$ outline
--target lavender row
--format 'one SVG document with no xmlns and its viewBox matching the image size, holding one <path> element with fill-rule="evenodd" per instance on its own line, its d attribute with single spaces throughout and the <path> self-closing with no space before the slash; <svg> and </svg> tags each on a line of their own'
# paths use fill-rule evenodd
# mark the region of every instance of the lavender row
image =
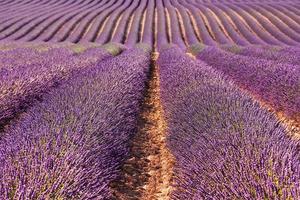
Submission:
<svg viewBox="0 0 300 200">
<path fill-rule="evenodd" d="M 39 5 L 25 4 L 26 5 L 16 7 L 14 6 L 8 6 L 6 9 L 5 6 L 1 6 L 1 19 L 0 23 L 2 23 L 14 18 L 15 17 L 19 17 L 21 15 L 25 16 L 24 15 L 29 13 L 28 9 L 32 8 L 35 9 L 39 8 Z M 6 12 L 9 11 L 10 13 L 10 15 L 8 15 L 4 12 Z M 35 3 L 37 2 L 33 2 L 31 3 Z"/>
<path fill-rule="evenodd" d="M 269 44 L 274 45 L 285 45 L 282 41 L 277 38 L 264 29 L 260 23 L 259 24 L 255 18 L 254 18 L 247 12 L 243 9 L 239 7 L 232 4 L 227 4 L 226 7 L 233 10 L 235 12 L 241 17 L 244 19 L 244 20 L 255 33 L 257 35 L 263 40 Z"/>
<path fill-rule="evenodd" d="M 50 6 L 50 5 L 46 3 L 41 5 L 36 2 L 32 2 L 35 4 L 31 5 L 26 4 L 28 5 L 21 7 L 17 7 L 19 8 L 13 7 L 14 6 L 4 9 L 1 13 L 1 19 L 0 23 L 2 24 L 12 20 L 14 21 L 15 19 L 19 20 L 25 17 L 26 17 L 30 16 L 30 12 L 32 14 L 37 14 L 35 13 L 41 12 L 41 10 L 46 8 L 47 7 L 49 8 L 47 9 L 54 7 L 55 5 Z M 8 16 L 7 13 L 8 10 L 10 14 Z"/>
<path fill-rule="evenodd" d="M 170 20 L 170 43 L 176 44 L 177 45 L 181 48 L 185 48 L 186 46 L 184 42 L 180 28 L 180 23 L 178 18 L 177 17 L 176 10 L 172 5 L 170 0 L 165 0 L 164 3 L 164 5 L 167 10 Z"/>
<path fill-rule="evenodd" d="M 81 40 L 88 30 L 88 29 L 92 24 L 93 20 L 99 15 L 100 15 L 103 10 L 107 8 L 107 3 L 109 2 L 103 1 L 100 2 L 99 1 L 97 5 L 95 8 L 94 6 L 92 10 L 86 10 L 88 14 L 82 19 L 81 18 L 80 22 L 77 27 L 73 30 L 71 35 L 68 37 L 68 41 L 75 42 L 75 43 Z M 51 38 L 51 37 L 52 36 L 48 37 Z"/>
<path fill-rule="evenodd" d="M 290 118 L 296 119 L 299 117 L 300 107 L 300 69 L 298 66 L 281 63 L 276 64 L 272 61 L 250 57 L 231 54 L 233 53 L 226 52 L 218 48 L 209 47 L 205 48 L 197 54 L 197 58 L 207 63 L 231 78 L 241 87 L 249 91 L 273 107 L 276 111 L 285 113 Z"/>
<path fill-rule="evenodd" d="M 110 16 L 105 25 L 102 32 L 100 34 L 95 41 L 96 42 L 102 44 L 103 44 L 111 40 L 112 39 L 112 35 L 116 26 L 119 25 L 115 23 L 117 23 L 118 17 L 122 16 L 122 15 L 124 12 L 130 5 L 132 3 L 131 0 L 125 0 L 121 6 L 113 11 L 110 15 Z"/>
<path fill-rule="evenodd" d="M 125 9 L 124 13 L 119 21 L 118 25 L 115 30 L 114 35 L 112 35 L 111 40 L 111 41 L 119 43 L 124 43 L 126 39 L 127 35 L 126 36 L 127 32 L 126 28 L 128 28 L 130 21 L 131 17 L 133 17 L 132 14 L 138 9 L 139 3 L 138 1 L 133 1 L 128 8 L 129 9 Z"/>
<path fill-rule="evenodd" d="M 39 30 L 44 28 L 45 27 L 49 26 L 48 21 L 51 17 L 62 13 L 66 16 L 66 13 L 72 13 L 72 11 L 76 9 L 73 5 L 71 6 L 62 6 L 53 12 L 46 13 L 40 17 L 38 17 L 36 18 L 26 25 L 26 28 L 21 29 L 16 32 L 12 35 L 6 38 L 8 40 L 19 40 L 26 41 L 31 39 Z M 81 5 L 84 6 L 84 5 L 85 4 Z"/>
<path fill-rule="evenodd" d="M 39 65 L 45 64 L 49 58 L 53 60 L 58 59 L 58 58 L 54 56 L 60 56 L 59 52 L 65 56 L 70 56 L 76 53 L 79 53 L 85 50 L 94 46 L 98 46 L 100 45 L 84 44 L 79 44 L 63 43 L 55 44 L 41 43 L 13 42 L 11 43 L 0 44 L 0 70 L 16 70 L 17 67 L 25 67 L 31 64 L 41 64 Z M 50 57 L 53 56 L 53 58 Z"/>
<path fill-rule="evenodd" d="M 200 5 L 194 5 L 197 6 L 200 11 L 204 14 L 214 35 L 216 41 L 221 44 L 231 44 L 232 42 L 225 34 L 220 27 L 216 19 L 208 9 Z"/>
<path fill-rule="evenodd" d="M 176 161 L 174 169 L 174 183 L 171 199 L 210 199 L 214 200 L 225 199 L 298 199 L 300 195 L 300 167 L 299 142 L 289 138 L 285 129 L 276 119 L 274 115 L 263 108 L 256 102 L 242 92 L 231 82 L 226 79 L 218 72 L 203 62 L 193 60 L 176 48 L 171 48 L 161 52 L 158 60 L 161 88 L 161 98 L 168 127 L 168 146 L 175 157 Z"/>
<path fill-rule="evenodd" d="M 154 32 L 154 34 L 153 35 L 153 31 L 158 31 L 155 28 L 155 17 L 157 17 L 157 15 L 155 15 L 155 11 L 157 13 L 155 5 L 155 0 L 149 0 L 147 4 L 146 10 L 142 11 L 147 13 L 146 14 L 145 22 L 148 22 L 144 24 L 144 28 L 142 38 L 142 42 L 145 43 L 152 45 L 155 43 L 155 35 L 158 33 Z M 145 2 L 147 1 L 143 1 L 141 2 Z"/>
<path fill-rule="evenodd" d="M 190 17 L 188 14 L 187 10 L 181 3 L 181 1 L 173 0 L 171 0 L 171 2 L 175 8 L 177 8 L 179 13 L 181 16 L 183 25 L 185 30 L 184 30 L 186 37 L 186 42 L 190 45 L 199 42 L 194 30 Z"/>
<path fill-rule="evenodd" d="M 277 17 L 285 24 L 290 27 L 290 28 L 298 33 L 300 33 L 300 25 L 293 20 L 293 19 L 286 15 L 278 9 L 276 9 L 269 5 L 261 5 L 261 7 L 265 9 L 267 12 L 271 13 Z"/>
<path fill-rule="evenodd" d="M 156 15 L 157 21 L 157 42 L 156 44 L 158 49 L 159 49 L 163 46 L 169 43 L 167 33 L 167 25 L 166 20 L 167 22 L 166 16 L 165 9 L 164 11 L 163 1 L 161 0 L 156 0 L 155 3 L 156 3 L 157 17 Z"/>
<path fill-rule="evenodd" d="M 36 66 L 40 65 L 42 66 L 47 65 L 49 61 L 56 61 L 60 59 L 65 59 L 74 55 L 81 53 L 87 49 L 95 47 L 99 47 L 99 45 L 85 44 L 77 44 L 77 45 L 65 43 L 56 44 L 36 43 L 19 43 L 17 44 L 13 43 L 8 46 L 4 46 L 4 50 L 1 50 L 0 51 L 0 73 L 2 84 L 5 84 L 2 79 L 3 78 L 8 79 L 6 78 L 12 77 L 18 74 L 18 76 L 23 75 L 24 72 L 20 72 L 17 70 L 24 69 L 30 69 L 30 66 Z M 30 70 L 34 73 L 36 71 Z M 2 46 L 0 45 L 0 50 Z"/>
<path fill-rule="evenodd" d="M 89 30 L 86 34 L 82 41 L 86 42 L 88 41 L 92 41 L 94 42 L 96 40 L 99 33 L 101 27 L 104 24 L 105 20 L 108 20 L 108 16 L 116 9 L 121 6 L 122 6 L 123 1 L 119 0 L 112 0 L 114 1 L 109 1 L 102 7 L 102 11 L 95 19 L 91 25 L 90 29 Z"/>
<path fill-rule="evenodd" d="M 51 14 L 45 18 L 45 20 L 37 25 L 27 34 L 20 38 L 20 40 L 25 41 L 30 41 L 34 40 L 37 41 L 41 41 L 39 38 L 39 36 L 43 35 L 47 35 L 42 33 L 45 33 L 50 34 L 51 32 L 46 30 L 50 30 L 50 29 L 53 25 L 57 27 L 59 27 L 58 21 L 64 20 L 64 24 L 66 24 L 68 22 L 68 18 L 76 17 L 81 13 L 77 11 L 79 11 L 83 9 L 84 8 L 80 7 L 77 8 L 73 6 L 71 7 L 65 7 L 65 9 L 60 12 L 54 13 L 56 14 Z M 87 7 L 89 5 L 83 4 L 82 5 L 83 7 Z"/>
<path fill-rule="evenodd" d="M 147 2 L 145 1 L 141 1 L 135 12 L 133 14 L 133 18 L 129 26 L 128 27 L 128 31 L 127 36 L 125 42 L 126 46 L 132 47 L 133 46 L 138 42 L 142 42 L 145 43 L 147 42 L 143 40 L 139 34 L 140 28 L 141 30 L 141 25 L 143 16 L 143 12 L 144 12 L 147 6 Z M 152 5 L 154 8 L 153 0 L 149 0 L 148 7 L 147 15 L 145 20 L 148 21 L 152 21 L 152 18 L 149 18 L 149 16 L 151 17 L 153 13 L 152 14 L 149 6 Z M 146 23 L 145 26 L 146 28 L 148 24 L 151 25 L 151 23 Z M 146 34 L 151 34 L 151 32 L 147 32 L 146 30 Z M 151 41 L 147 44 L 152 45 Z M 148 30 L 152 30 L 151 28 Z"/>
<path fill-rule="evenodd" d="M 31 63 L 35 63 L 42 59 L 43 57 L 43 53 L 39 53 L 36 49 L 30 48 L 16 48 L 8 47 L 8 50 L 4 50 L 0 52 L 0 65 L 1 75 L 3 72 L 3 70 L 7 70 L 15 68 L 18 66 L 25 65 L 27 65 Z"/>
<path fill-rule="evenodd" d="M 252 44 L 268 44 L 263 39 L 256 34 L 253 34 L 253 32 L 248 30 L 250 29 L 248 25 L 245 23 L 244 22 L 243 18 L 242 18 L 235 12 L 227 7 L 223 5 L 218 5 L 214 7 L 216 7 L 222 10 L 224 14 L 226 14 L 228 17 L 236 27 L 239 33 L 244 37 Z"/>
<path fill-rule="evenodd" d="M 79 7 L 75 7 L 72 12 L 68 12 L 68 13 L 63 15 L 58 21 L 58 25 L 54 25 L 55 27 L 59 26 L 59 29 L 55 29 L 57 30 L 56 34 L 53 34 L 46 39 L 53 42 L 57 42 L 64 41 L 73 33 L 77 26 L 89 13 L 97 9 L 101 8 L 102 4 L 98 2 L 89 2 L 89 3 L 85 5 L 83 4 Z M 70 41 L 69 39 L 66 41 Z"/>
<path fill-rule="evenodd" d="M 249 6 L 240 5 L 239 7 L 243 9 L 244 11 L 248 12 L 250 16 L 254 17 L 261 25 L 265 30 L 265 31 L 270 33 L 270 35 L 275 37 L 277 39 L 285 44 L 287 44 L 293 46 L 299 46 L 299 43 L 297 42 L 299 39 L 299 35 L 297 34 L 293 34 L 293 32 L 286 32 L 290 29 L 285 27 L 278 29 L 277 25 L 281 23 L 271 22 L 271 21 L 266 19 L 266 15 L 267 14 L 263 15 L 265 13 L 261 12 L 260 13 L 260 14 L 257 13 L 257 9 L 248 7 Z"/>
<path fill-rule="evenodd" d="M 298 23 L 300 19 L 300 17 L 296 14 L 292 12 L 282 5 L 281 5 L 273 4 L 275 5 L 271 5 L 271 7 L 277 10 L 283 14 L 287 17 L 291 19 L 291 21 L 293 21 L 297 23 L 299 25 Z"/>
<path fill-rule="evenodd" d="M 199 32 L 201 33 L 200 34 L 201 38 L 203 44 L 214 46 L 218 43 L 216 42 L 211 34 L 210 30 L 207 27 L 207 25 L 203 17 L 199 13 L 199 11 L 196 7 L 191 4 L 187 3 L 183 1 L 181 3 L 187 8 L 188 8 L 191 13 L 195 19 L 197 26 L 198 30 L 203 30 Z"/>
<path fill-rule="evenodd" d="M 227 32 L 230 37 L 233 41 L 235 43 L 238 45 L 245 46 L 250 44 L 239 32 L 234 26 L 231 22 L 227 17 L 225 13 L 221 12 L 221 9 L 218 8 L 214 6 L 209 6 L 209 9 L 215 13 L 215 14 L 219 19 L 224 26 L 224 28 Z"/>
<path fill-rule="evenodd" d="M 282 32 L 289 37 L 295 41 L 300 42 L 300 38 L 299 33 L 300 33 L 299 28 L 300 27 L 298 24 L 298 30 L 297 32 L 297 26 L 293 26 L 296 30 L 293 30 L 293 28 L 289 26 L 291 20 L 286 20 L 282 21 L 282 19 L 278 16 L 276 16 L 277 10 L 275 12 L 274 10 L 271 12 L 267 10 L 262 8 L 261 6 L 253 5 L 250 7 L 258 11 L 264 16 L 273 24 Z"/>
<path fill-rule="evenodd" d="M 129 141 L 137 129 L 137 118 L 143 96 L 150 60 L 150 54 L 140 49 L 133 49 L 111 59 L 101 62 L 67 81 L 66 83 L 50 91 L 45 97 L 43 101 L 30 108 L 12 128 L 7 130 L 4 137 L 0 142 L 0 199 L 110 199 L 111 195 L 109 186 L 110 182 L 117 178 L 122 161 L 127 158 Z"/>
<path fill-rule="evenodd" d="M 24 29 L 21 28 L 28 28 L 29 25 L 30 27 L 30 23 L 36 23 L 34 22 L 40 19 L 44 16 L 48 14 L 54 14 L 59 12 L 63 10 L 61 9 L 67 9 L 68 7 L 69 6 L 60 5 L 58 6 L 44 6 L 46 7 L 42 9 L 41 8 L 39 12 L 33 13 L 28 17 L 20 17 L 20 20 L 14 22 L 16 22 L 17 23 L 13 23 L 10 21 L 5 23 L 5 27 L 7 28 L 1 30 L 0 34 L 0 38 L 2 39 L 6 37 L 10 36 L 15 33 Z M 46 13 L 45 11 L 46 9 Z"/>
<path fill-rule="evenodd" d="M 70 77 L 72 77 L 74 73 L 88 67 L 92 64 L 108 58 L 112 56 L 114 46 L 107 46 L 106 49 L 102 48 L 92 48 L 79 55 L 73 56 L 69 55 L 64 49 L 58 49 L 48 52 L 41 58 L 42 62 L 29 65 L 26 65 L 14 68 L 8 72 L 2 70 L 0 88 L 1 88 L 0 99 L 0 123 L 2 127 L 5 124 L 7 120 L 13 117 L 17 114 L 21 112 L 33 103 L 52 87 L 59 85 Z"/>
<path fill-rule="evenodd" d="M 236 54 L 251 57 L 262 59 L 266 59 L 277 63 L 285 63 L 293 65 L 300 65 L 300 49 L 298 48 L 289 47 L 269 46 L 250 46 L 246 47 L 232 46 L 228 46 L 223 48 L 223 49 Z"/>
<path fill-rule="evenodd" d="M 65 41 L 76 42 L 97 42 L 101 44 L 112 41 L 126 43 L 132 46 L 139 42 L 144 42 L 158 47 L 168 43 L 174 43 L 183 48 L 190 45 L 200 42 L 204 44 L 214 46 L 218 44 L 236 44 L 240 45 L 257 44 L 284 45 L 299 46 L 299 19 L 296 5 L 286 5 L 271 3 L 250 4 L 213 2 L 200 3 L 194 0 L 143 0 L 139 1 L 125 0 L 100 0 L 78 1 L 58 0 L 53 2 L 41 1 L 32 1 L 28 4 L 15 8 L 9 6 L 0 13 L 0 40 L 11 41 L 43 41 L 60 42 Z M 133 16 L 132 28 L 128 23 Z M 121 16 L 121 23 L 117 23 Z M 123 38 L 128 35 L 128 40 Z"/>
</svg>

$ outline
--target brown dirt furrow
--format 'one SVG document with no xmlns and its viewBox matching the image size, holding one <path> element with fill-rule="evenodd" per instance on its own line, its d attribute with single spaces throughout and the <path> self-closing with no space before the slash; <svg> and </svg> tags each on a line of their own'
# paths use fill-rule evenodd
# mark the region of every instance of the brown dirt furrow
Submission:
<svg viewBox="0 0 300 200">
<path fill-rule="evenodd" d="M 191 21 L 191 24 L 193 28 L 195 34 L 200 43 L 203 43 L 203 39 L 201 37 L 200 31 L 197 26 L 197 22 L 195 18 L 189 9 L 186 9 L 187 14 L 188 14 Z"/>
<path fill-rule="evenodd" d="M 126 160 L 122 168 L 122 173 L 120 179 L 111 184 L 115 199 L 130 200 L 140 199 L 145 200 L 168 200 L 172 189 L 172 183 L 174 159 L 168 149 L 166 143 L 166 123 L 163 117 L 163 110 L 160 101 L 160 97 L 158 67 L 155 63 L 156 55 L 154 55 L 149 81 L 143 104 L 142 111 L 140 115 L 139 126 L 138 132 L 133 139 L 131 145 L 130 158 Z"/>
<path fill-rule="evenodd" d="M 172 43 L 172 34 L 171 25 L 171 21 L 168 9 L 165 7 L 164 10 L 166 18 L 166 24 L 167 34 L 168 42 L 171 43 Z"/>
<path fill-rule="evenodd" d="M 129 21 L 124 35 L 125 37 L 125 38 L 123 42 L 126 43 L 128 39 L 129 34 L 132 26 L 133 20 L 136 14 L 136 13 L 133 12 L 129 19 Z"/>
<path fill-rule="evenodd" d="M 118 18 L 113 28 L 112 27 L 112 32 L 110 36 L 110 40 L 113 38 L 116 33 L 117 30 L 119 26 L 121 20 L 122 20 L 124 13 L 121 13 L 118 17 Z"/>
<path fill-rule="evenodd" d="M 180 30 L 181 31 L 182 39 L 187 47 L 188 46 L 189 46 L 187 38 L 185 29 L 183 19 L 178 9 L 175 7 L 175 11 L 177 16 Z"/>
<path fill-rule="evenodd" d="M 139 34 L 138 39 L 139 37 L 138 41 L 141 42 L 142 42 L 142 38 L 144 34 L 145 24 L 147 12 L 150 12 L 146 10 L 148 9 L 144 9 L 142 16 L 142 18 L 140 22 L 139 30 Z"/>
</svg>

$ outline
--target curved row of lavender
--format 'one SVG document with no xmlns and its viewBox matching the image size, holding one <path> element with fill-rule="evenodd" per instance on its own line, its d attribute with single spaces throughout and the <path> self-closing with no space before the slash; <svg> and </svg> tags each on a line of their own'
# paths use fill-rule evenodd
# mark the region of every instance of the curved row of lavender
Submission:
<svg viewBox="0 0 300 200">
<path fill-rule="evenodd" d="M 259 104 L 243 93 L 231 82 L 227 80 L 218 72 L 203 62 L 194 60 L 187 56 L 179 49 L 173 47 L 162 51 L 158 59 L 161 89 L 161 98 L 168 127 L 168 145 L 176 160 L 174 171 L 175 180 L 172 199 L 210 199 L 214 200 L 225 199 L 297 199 L 300 195 L 300 161 L 299 142 L 288 137 L 285 128 L 276 120 L 275 116 L 259 106 Z"/>
<path fill-rule="evenodd" d="M 104 61 L 83 70 L 56 88 L 49 89 L 42 102 L 38 102 L 24 113 L 12 128 L 7 129 L 0 141 L 0 199 L 110 199 L 109 183 L 116 178 L 121 164 L 128 154 L 128 142 L 136 131 L 138 114 L 145 89 L 150 61 L 150 52 L 142 48 L 135 48 L 124 52 L 120 55 Z"/>
<path fill-rule="evenodd" d="M 116 53 L 121 50 L 116 45 L 111 44 L 105 46 L 102 48 L 90 48 L 79 54 L 75 54 L 69 49 L 64 47 L 51 49 L 40 53 L 36 50 L 28 48 L 18 48 L 0 53 L 0 104 L 0 128 L 7 124 L 10 119 L 24 111 L 29 106 L 34 103 L 37 99 L 41 99 L 43 95 L 49 88 L 57 86 L 79 71 L 84 70 L 93 64 L 105 59 L 112 57 L 112 49 L 115 49 Z"/>
<path fill-rule="evenodd" d="M 24 4 L 20 1 L 13 4 L 4 1 L 0 8 L 0 41 L 31 41 L 60 42 L 67 41 L 75 43 L 82 42 L 95 42 L 101 44 L 108 42 L 119 42 L 132 45 L 140 42 L 144 42 L 159 48 L 166 43 L 174 43 L 184 48 L 197 42 L 214 46 L 218 44 L 237 45 L 246 46 L 250 44 L 269 45 L 281 45 L 300 46 L 300 18 L 296 0 L 292 0 L 283 4 L 275 2 L 253 2 L 215 1 L 200 2 L 196 0 L 110 0 L 75 0 L 71 1 L 63 0 L 31 1 Z"/>
<path fill-rule="evenodd" d="M 297 65 L 281 62 L 277 62 L 272 60 L 262 59 L 255 57 L 249 57 L 230 53 L 219 48 L 209 47 L 198 48 L 198 53 L 195 53 L 197 58 L 207 63 L 216 69 L 233 79 L 235 83 L 239 85 L 240 87 L 249 91 L 260 99 L 267 103 L 277 111 L 285 113 L 288 118 L 299 119 L 300 107 L 300 67 Z M 295 61 L 298 58 L 294 58 Z"/>
<path fill-rule="evenodd" d="M 298 48 L 289 47 L 275 46 L 249 46 L 245 47 L 237 46 L 224 46 L 226 47 L 221 47 L 225 50 L 236 54 L 250 57 L 255 58 L 270 60 L 274 62 L 281 63 L 285 63 L 293 65 L 300 65 L 300 49 Z"/>
</svg>

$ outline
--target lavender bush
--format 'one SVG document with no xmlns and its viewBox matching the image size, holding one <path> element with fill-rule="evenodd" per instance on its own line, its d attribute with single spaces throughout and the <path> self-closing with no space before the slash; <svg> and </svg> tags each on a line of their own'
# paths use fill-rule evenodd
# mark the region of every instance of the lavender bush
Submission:
<svg viewBox="0 0 300 200">
<path fill-rule="evenodd" d="M 269 46 L 248 46 L 243 48 L 238 46 L 224 46 L 223 49 L 236 54 L 241 55 L 258 58 L 263 59 L 265 59 L 273 61 L 279 64 L 281 63 L 285 63 L 293 65 L 300 65 L 300 49 L 298 48 L 289 47 Z"/>
<path fill-rule="evenodd" d="M 285 113 L 289 117 L 297 119 L 299 117 L 300 107 L 300 69 L 298 66 L 281 63 L 276 64 L 272 61 L 268 61 L 268 60 L 242 56 L 229 53 L 217 48 L 213 48 L 207 47 L 198 53 L 197 58 L 204 61 L 213 67 L 231 78 L 241 87 L 251 92 L 258 97 L 272 106 L 276 111 Z"/>
<path fill-rule="evenodd" d="M 195 61 L 185 55 L 177 48 L 171 48 L 161 52 L 158 62 L 160 67 L 161 97 L 168 126 L 168 145 L 176 160 L 174 172 L 175 179 L 174 188 L 171 198 L 176 199 L 294 199 L 300 198 L 300 171 L 299 164 L 300 156 L 298 147 L 300 143 L 288 137 L 285 129 L 276 119 L 273 114 L 264 109 L 257 103 L 243 93 L 233 84 L 209 66 L 200 61 Z"/>
<path fill-rule="evenodd" d="M 13 128 L 6 130 L 5 134 L 0 143 L 0 199 L 110 199 L 109 182 L 116 178 L 121 163 L 126 157 L 128 153 L 128 142 L 136 130 L 137 122 L 137 116 L 145 87 L 146 76 L 150 62 L 150 54 L 140 49 L 133 49 L 125 52 L 121 55 L 102 62 L 71 79 L 62 85 L 49 91 L 42 102 L 38 103 L 27 111 Z"/>
<path fill-rule="evenodd" d="M 70 51 L 63 48 L 51 50 L 42 55 L 41 62 L 33 64 L 16 67 L 9 71 L 1 69 L 0 98 L 0 125 L 1 127 L 6 124 L 8 119 L 21 112 L 42 96 L 49 88 L 54 87 L 60 84 L 64 81 L 73 76 L 76 72 L 84 69 L 103 59 L 111 57 L 111 53 L 109 53 L 115 46 L 107 46 L 108 51 L 103 48 L 92 48 L 86 51 L 81 54 L 72 56 L 68 52 Z"/>
<path fill-rule="evenodd" d="M 147 2 L 145 1 L 141 1 L 139 5 L 133 14 L 133 18 L 129 26 L 130 26 L 130 31 L 129 29 L 127 35 L 125 43 L 126 45 L 126 46 L 130 47 L 134 46 L 137 42 L 141 42 L 142 40 L 140 35 L 139 32 L 141 28 L 140 25 L 142 24 L 140 23 L 144 12 L 147 5 Z M 151 14 L 150 10 L 147 14 L 150 12 L 150 14 Z M 144 43 L 146 42 L 144 41 L 143 41 Z M 150 0 L 149 3 L 150 5 Z M 146 19 L 147 21 L 147 16 Z M 152 44 L 151 42 L 150 45 Z M 146 27 L 146 24 L 145 25 Z"/>
</svg>

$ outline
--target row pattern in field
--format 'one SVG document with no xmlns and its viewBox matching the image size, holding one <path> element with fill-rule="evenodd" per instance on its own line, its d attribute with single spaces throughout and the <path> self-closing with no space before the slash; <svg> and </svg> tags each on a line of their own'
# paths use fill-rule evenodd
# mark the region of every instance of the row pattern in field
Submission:
<svg viewBox="0 0 300 200">
<path fill-rule="evenodd" d="M 195 199 L 300 199 L 300 156 L 299 147 L 300 97 L 299 48 L 266 46 L 256 47 L 227 46 L 215 47 L 197 44 L 190 47 L 187 53 L 175 45 L 168 45 L 159 50 L 158 60 L 147 44 L 139 44 L 132 48 L 113 43 L 104 45 L 60 43 L 56 44 L 9 42 L 0 46 L 0 199 L 130 199 L 172 199 L 176 200 Z"/>
<path fill-rule="evenodd" d="M 30 1 L 2 0 L 0 4 L 0 41 L 43 41 L 58 42 L 67 41 L 75 43 L 82 42 L 94 42 L 102 44 L 109 42 L 117 42 L 131 46 L 139 42 L 147 43 L 156 48 L 167 43 L 174 43 L 183 48 L 195 43 L 202 43 L 207 45 L 228 44 L 236 44 L 244 46 L 251 44 L 272 45 L 282 45 L 299 46 L 300 38 L 300 28 L 299 5 L 296 0 L 282 1 L 261 0 L 249 1 L 228 0 L 224 1 L 218 0 L 89 0 L 85 1 L 81 0 L 68 1 L 64 0 Z"/>
</svg>

